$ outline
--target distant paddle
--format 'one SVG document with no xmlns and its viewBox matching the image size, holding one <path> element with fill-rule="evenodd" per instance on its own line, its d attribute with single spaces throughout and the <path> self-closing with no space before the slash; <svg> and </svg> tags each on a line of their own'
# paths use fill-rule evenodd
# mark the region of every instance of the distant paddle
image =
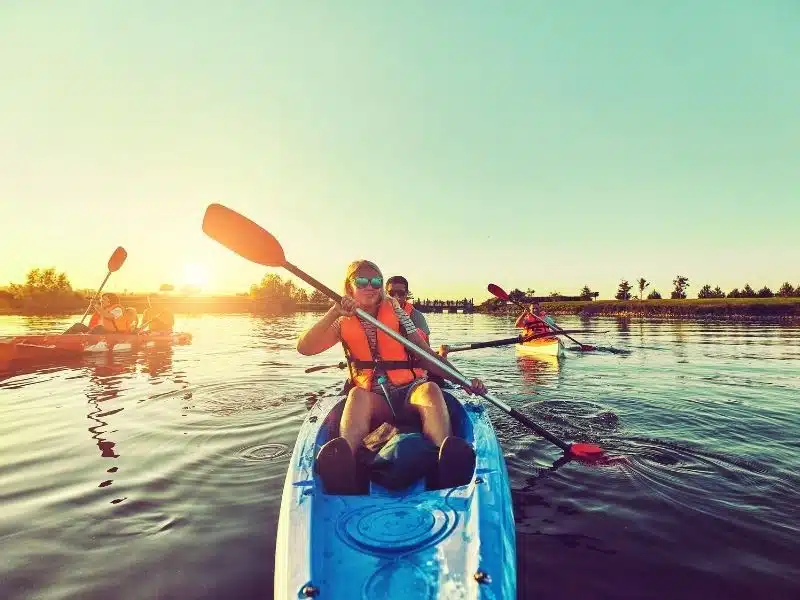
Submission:
<svg viewBox="0 0 800 600">
<path fill-rule="evenodd" d="M 515 344 L 521 344 L 535 339 L 551 337 L 555 335 L 566 335 L 572 333 L 584 333 L 588 330 L 563 330 L 558 332 L 549 332 L 527 336 L 521 335 L 513 337 L 481 342 L 447 345 L 445 347 L 448 353 L 477 349 Z"/>
<path fill-rule="evenodd" d="M 83 315 L 79 323 L 74 324 L 64 332 L 64 334 L 79 333 L 87 330 L 83 324 L 83 322 L 93 306 L 110 276 L 114 272 L 120 269 L 127 257 L 127 251 L 120 245 L 112 254 L 108 261 L 107 267 L 108 271 L 104 279 Z"/>
<path fill-rule="evenodd" d="M 581 351 L 589 351 L 596 350 L 595 346 L 584 344 L 569 335 L 562 329 L 553 323 L 549 323 L 537 315 L 533 314 L 521 303 L 511 299 L 507 293 L 501 288 L 495 284 L 490 283 L 487 287 L 489 292 L 499 299 L 513 303 L 527 312 L 547 326 L 562 334 L 580 346 Z"/>
<path fill-rule="evenodd" d="M 204 216 L 202 228 L 207 235 L 237 254 L 255 263 L 272 267 L 282 267 L 336 302 L 341 302 L 341 296 L 329 288 L 286 260 L 283 249 L 274 236 L 254 222 L 235 211 L 220 204 L 215 203 L 208 206 Z M 575 458 L 594 459 L 602 457 L 604 451 L 596 444 L 582 443 L 568 444 L 545 430 L 526 416 L 487 392 L 483 397 L 502 411 L 511 416 Z M 360 318 L 371 323 L 419 357 L 437 361 L 441 368 L 455 381 L 464 386 L 471 386 L 471 381 L 435 356 L 431 355 L 368 313 L 359 308 L 355 312 Z"/>
</svg>

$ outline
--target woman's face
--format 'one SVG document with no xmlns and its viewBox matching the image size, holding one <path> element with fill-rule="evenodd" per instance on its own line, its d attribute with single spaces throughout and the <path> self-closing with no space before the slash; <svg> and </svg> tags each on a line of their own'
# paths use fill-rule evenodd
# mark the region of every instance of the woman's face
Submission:
<svg viewBox="0 0 800 600">
<path fill-rule="evenodd" d="M 383 279 L 381 275 L 373 269 L 366 267 L 356 272 L 350 279 L 350 283 L 353 293 L 353 297 L 357 304 L 362 308 L 373 308 L 383 297 Z"/>
</svg>

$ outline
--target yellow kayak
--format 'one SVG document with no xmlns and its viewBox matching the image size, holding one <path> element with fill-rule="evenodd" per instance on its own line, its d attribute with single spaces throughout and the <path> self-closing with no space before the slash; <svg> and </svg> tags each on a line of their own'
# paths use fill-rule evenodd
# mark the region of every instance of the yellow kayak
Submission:
<svg viewBox="0 0 800 600">
<path fill-rule="evenodd" d="M 564 352 L 564 346 L 560 339 L 556 337 L 550 338 L 538 338 L 516 345 L 518 353 L 528 355 L 539 355 L 562 356 Z"/>
</svg>

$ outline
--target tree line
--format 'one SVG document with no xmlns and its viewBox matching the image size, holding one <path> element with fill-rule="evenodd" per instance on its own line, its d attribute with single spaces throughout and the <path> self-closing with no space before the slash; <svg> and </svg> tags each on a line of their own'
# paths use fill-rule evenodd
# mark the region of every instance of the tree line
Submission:
<svg viewBox="0 0 800 600">
<path fill-rule="evenodd" d="M 741 290 L 735 288 L 726 294 L 718 285 L 712 289 L 710 284 L 706 284 L 701 287 L 697 295 L 697 299 L 746 298 L 793 297 L 800 297 L 800 285 L 795 287 L 786 280 L 775 294 L 767 285 L 756 291 L 747 282 Z M 615 298 L 620 300 L 643 299 L 645 290 L 650 286 L 650 282 L 643 278 L 639 278 L 635 283 L 639 291 L 638 296 L 632 296 L 631 291 L 634 287 L 626 280 L 621 280 Z M 681 275 L 677 275 L 673 281 L 673 289 L 670 294 L 670 299 L 687 299 L 687 289 L 690 285 L 688 277 Z M 658 290 L 654 289 L 646 296 L 647 300 L 663 299 Z"/>
</svg>

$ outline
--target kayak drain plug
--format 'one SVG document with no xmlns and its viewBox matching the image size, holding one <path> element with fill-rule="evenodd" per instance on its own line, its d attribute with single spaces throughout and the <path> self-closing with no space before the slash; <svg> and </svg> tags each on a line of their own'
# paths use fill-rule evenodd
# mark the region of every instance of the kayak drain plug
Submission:
<svg viewBox="0 0 800 600">
<path fill-rule="evenodd" d="M 486 572 L 479 570 L 474 575 L 474 579 L 480 584 L 491 584 L 491 577 Z"/>
<path fill-rule="evenodd" d="M 316 597 L 319 593 L 319 588 L 309 584 L 303 587 L 301 591 L 302 595 L 307 598 Z"/>
</svg>

